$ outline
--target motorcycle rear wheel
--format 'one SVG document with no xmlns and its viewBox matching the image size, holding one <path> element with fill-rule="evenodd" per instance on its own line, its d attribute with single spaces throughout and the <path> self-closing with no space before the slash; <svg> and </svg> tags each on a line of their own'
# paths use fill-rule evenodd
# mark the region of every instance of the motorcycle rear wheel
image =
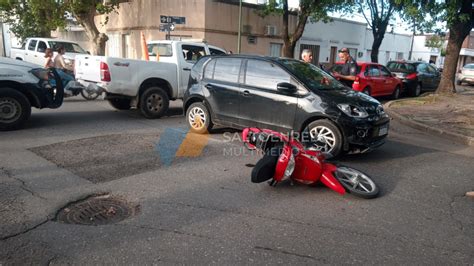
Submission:
<svg viewBox="0 0 474 266">
<path fill-rule="evenodd" d="M 379 188 L 377 186 L 368 175 L 360 171 L 350 167 L 342 166 L 338 166 L 336 171 L 334 173 L 335 177 L 348 192 L 356 196 L 368 199 L 373 198 L 377 196 L 379 192 Z"/>
</svg>

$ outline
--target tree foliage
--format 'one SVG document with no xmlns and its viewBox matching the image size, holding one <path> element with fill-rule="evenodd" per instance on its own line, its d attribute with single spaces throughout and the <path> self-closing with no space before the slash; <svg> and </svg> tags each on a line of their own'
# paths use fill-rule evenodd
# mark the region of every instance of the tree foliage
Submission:
<svg viewBox="0 0 474 266">
<path fill-rule="evenodd" d="M 305 27 L 308 21 L 313 22 L 322 21 L 326 23 L 332 20 L 331 19 L 328 14 L 350 4 L 350 1 L 338 0 L 299 0 L 299 8 L 294 10 L 289 9 L 288 0 L 269 0 L 258 12 L 261 16 L 276 15 L 281 15 L 283 20 L 282 38 L 284 42 L 283 51 L 283 56 L 288 57 L 294 57 L 294 52 L 297 41 L 301 38 Z M 290 14 L 295 14 L 297 17 L 297 24 L 294 31 L 290 32 L 289 27 L 289 18 Z"/>
<path fill-rule="evenodd" d="M 371 62 L 378 62 L 379 49 L 385 36 L 385 34 L 389 25 L 393 25 L 397 16 L 409 23 L 410 27 L 415 31 L 431 29 L 434 24 L 433 20 L 425 19 L 431 4 L 428 0 L 415 1 L 407 0 L 356 0 L 355 3 L 356 3 L 352 9 L 346 9 L 346 13 L 358 13 L 362 14 L 370 27 L 374 38 L 371 51 Z"/>
<path fill-rule="evenodd" d="M 11 25 L 11 31 L 22 41 L 28 37 L 50 37 L 51 31 L 59 27 L 61 28 L 65 26 L 64 10 L 59 1 L 53 0 L 0 0 L 0 18 L 2 21 Z"/>
<path fill-rule="evenodd" d="M 65 14 L 68 12 L 83 26 L 90 41 L 95 44 L 93 54 L 104 54 L 105 50 L 105 43 L 108 39 L 106 35 L 99 32 L 95 23 L 95 16 L 100 15 L 109 14 L 117 9 L 123 0 L 27 0 L 0 0 L 0 18 L 5 22 L 11 24 L 11 30 L 16 36 L 22 40 L 28 37 L 50 37 L 51 31 L 59 28 L 63 30 L 67 23 Z M 106 16 L 105 23 L 108 23 L 108 16 Z"/>
</svg>

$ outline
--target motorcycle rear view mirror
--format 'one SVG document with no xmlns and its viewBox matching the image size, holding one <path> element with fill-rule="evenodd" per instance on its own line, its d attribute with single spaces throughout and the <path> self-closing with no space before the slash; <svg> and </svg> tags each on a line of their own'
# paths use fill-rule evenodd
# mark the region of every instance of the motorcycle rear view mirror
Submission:
<svg viewBox="0 0 474 266">
<path fill-rule="evenodd" d="M 286 82 L 282 82 L 277 84 L 277 90 L 284 93 L 291 94 L 292 94 L 297 92 L 297 87 L 294 85 L 290 83 Z"/>
</svg>

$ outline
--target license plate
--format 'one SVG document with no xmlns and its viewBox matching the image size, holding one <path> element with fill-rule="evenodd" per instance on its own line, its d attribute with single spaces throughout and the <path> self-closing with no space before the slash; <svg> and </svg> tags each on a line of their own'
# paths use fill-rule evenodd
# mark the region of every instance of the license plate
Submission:
<svg viewBox="0 0 474 266">
<path fill-rule="evenodd" d="M 388 134 L 388 129 L 389 129 L 388 125 L 386 125 L 379 128 L 378 136 L 382 136 Z"/>
</svg>

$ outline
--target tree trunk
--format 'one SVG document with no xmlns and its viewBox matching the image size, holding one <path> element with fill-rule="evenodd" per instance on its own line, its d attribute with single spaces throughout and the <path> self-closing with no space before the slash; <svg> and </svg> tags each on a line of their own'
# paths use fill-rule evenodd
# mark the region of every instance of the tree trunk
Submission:
<svg viewBox="0 0 474 266">
<path fill-rule="evenodd" d="M 454 84 L 456 72 L 457 65 L 461 48 L 463 42 L 470 32 L 473 27 L 474 21 L 474 16 L 470 10 L 471 6 L 471 0 L 464 0 L 463 9 L 462 7 L 461 14 L 466 13 L 470 15 L 471 19 L 466 21 L 462 21 L 458 20 L 449 27 L 449 34 L 448 43 L 446 51 L 446 55 L 441 80 L 438 87 L 436 91 L 437 94 L 450 95 L 456 93 L 455 84 Z"/>
<path fill-rule="evenodd" d="M 463 31 L 460 25 L 453 25 L 449 30 L 449 36 L 448 43 L 446 51 L 446 55 L 444 63 L 444 68 L 442 74 L 441 80 L 437 89 L 435 93 L 449 95 L 455 93 L 456 91 L 454 82 L 455 78 L 458 60 L 463 41 L 469 33 L 468 30 L 466 35 L 461 32 Z"/>
<path fill-rule="evenodd" d="M 380 29 L 377 33 L 377 31 L 373 31 L 373 35 L 374 39 L 372 46 L 371 55 L 371 61 L 377 63 L 378 63 L 378 59 L 379 49 L 383 40 L 384 36 L 385 30 L 381 32 Z"/>
<path fill-rule="evenodd" d="M 89 10 L 89 12 L 73 13 L 78 22 L 83 26 L 88 37 L 94 44 L 93 50 L 90 52 L 94 55 L 105 55 L 105 45 L 108 39 L 107 35 L 99 32 L 95 24 L 95 20 L 94 20 L 96 12 L 95 7 Z"/>
<path fill-rule="evenodd" d="M 283 5 L 284 14 L 283 15 L 283 27 L 282 38 L 284 42 L 283 51 L 283 56 L 289 58 L 294 58 L 294 53 L 297 41 L 301 38 L 309 16 L 307 11 L 305 7 L 300 4 L 300 13 L 298 16 L 298 23 L 296 27 L 295 32 L 290 36 L 288 27 L 289 21 L 288 1 L 284 0 Z"/>
</svg>

